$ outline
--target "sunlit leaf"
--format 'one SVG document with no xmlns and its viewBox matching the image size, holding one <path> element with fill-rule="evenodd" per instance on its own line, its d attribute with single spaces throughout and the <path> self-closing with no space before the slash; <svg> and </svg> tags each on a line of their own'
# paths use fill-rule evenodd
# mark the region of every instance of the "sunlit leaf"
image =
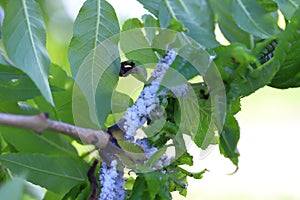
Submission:
<svg viewBox="0 0 300 200">
<path fill-rule="evenodd" d="M 187 30 L 187 35 L 191 37 L 202 45 L 208 48 L 214 47 L 218 45 L 218 43 L 215 38 L 214 31 L 214 18 L 213 13 L 206 0 L 192 1 L 186 1 L 166 0 L 166 1 L 160 1 L 159 20 L 161 28 L 167 28 L 171 23 L 173 18 L 180 21 Z"/>
<path fill-rule="evenodd" d="M 298 8 L 300 5 L 300 0 L 275 0 L 278 5 L 279 8 L 281 12 L 282 12 L 286 19 L 290 20 L 292 17 L 294 13 Z"/>
<path fill-rule="evenodd" d="M 232 3 L 232 16 L 235 21 L 240 28 L 247 32 L 256 36 L 260 38 L 267 38 L 278 34 L 279 33 L 279 29 L 277 23 L 277 19 L 274 18 L 272 14 L 267 11 L 263 6 L 256 1 L 238 0 L 233 0 Z"/>
<path fill-rule="evenodd" d="M 76 76 L 76 82 L 83 93 L 88 103 L 89 107 L 88 112 L 93 123 L 98 124 L 102 127 L 108 115 L 111 111 L 111 96 L 118 80 L 120 66 L 120 62 L 118 48 L 118 44 L 119 38 L 118 34 L 120 30 L 119 23 L 113 8 L 106 0 L 89 0 L 84 3 L 77 17 L 74 26 L 74 31 L 69 50 L 69 58 L 72 72 L 74 79 Z M 73 115 L 79 114 L 78 112 Z"/>
<path fill-rule="evenodd" d="M 252 44 L 251 43 L 251 38 L 250 34 L 246 32 L 239 28 L 237 24 L 235 22 L 231 14 L 231 9 L 232 1 L 234 0 L 225 0 L 221 1 L 217 0 L 210 0 L 212 1 L 208 1 L 217 16 L 217 21 L 220 28 L 220 29 L 226 38 L 227 39 L 231 42 L 240 42 L 246 44 L 249 48 Z"/>
<path fill-rule="evenodd" d="M 9 57 L 17 67 L 26 73 L 33 81 L 47 101 L 52 105 L 54 104 L 48 81 L 48 72 L 50 65 L 50 60 L 45 47 L 46 41 L 46 32 L 41 10 L 38 4 L 33 0 L 18 0 L 14 1 L 9 1 L 5 9 L 5 17 L 3 25 L 3 41 L 6 50 Z"/>
<path fill-rule="evenodd" d="M 129 19 L 125 21 L 122 28 L 122 32 L 120 41 L 120 45 L 122 50 L 125 54 L 126 58 L 133 61 L 137 61 L 143 64 L 150 64 L 157 63 L 158 61 L 158 57 L 156 56 L 151 48 L 151 44 L 147 39 L 144 34 L 142 29 L 144 26 L 139 19 L 135 18 L 131 19 Z M 151 28 L 146 28 L 146 30 L 151 30 Z"/>
<path fill-rule="evenodd" d="M 103 0 L 87 0 L 81 8 L 77 17 L 74 24 L 74 30 L 72 39 L 69 48 L 69 58 L 71 70 L 73 77 L 75 77 L 83 61 L 92 49 L 96 48 L 99 43 L 106 39 L 118 34 L 120 30 L 117 17 L 113 8 L 107 1 Z"/>
</svg>

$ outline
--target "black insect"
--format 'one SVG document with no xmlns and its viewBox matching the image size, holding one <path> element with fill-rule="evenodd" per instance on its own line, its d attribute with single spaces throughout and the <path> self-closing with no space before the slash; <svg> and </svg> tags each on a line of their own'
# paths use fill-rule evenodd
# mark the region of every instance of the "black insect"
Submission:
<svg viewBox="0 0 300 200">
<path fill-rule="evenodd" d="M 259 60 L 261 64 L 263 64 L 270 60 L 274 55 L 275 48 L 278 43 L 278 41 L 276 40 L 271 41 L 267 46 L 266 46 L 262 52 L 260 57 Z"/>
<path fill-rule="evenodd" d="M 200 94 L 200 98 L 203 99 L 207 100 L 209 97 L 209 92 L 206 90 L 202 88 L 199 90 Z"/>
<path fill-rule="evenodd" d="M 128 76 L 130 74 L 131 70 L 133 70 L 136 66 L 134 62 L 130 61 L 123 61 L 125 62 L 121 62 L 121 66 L 119 74 L 119 76 L 124 77 Z M 126 67 L 126 66 L 130 66 L 131 67 Z"/>
</svg>

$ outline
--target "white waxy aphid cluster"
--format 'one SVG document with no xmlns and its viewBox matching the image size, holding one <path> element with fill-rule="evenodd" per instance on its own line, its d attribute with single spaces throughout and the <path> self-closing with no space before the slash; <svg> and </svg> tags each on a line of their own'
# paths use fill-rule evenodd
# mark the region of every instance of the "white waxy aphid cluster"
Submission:
<svg viewBox="0 0 300 200">
<path fill-rule="evenodd" d="M 141 139 L 137 139 L 135 143 L 140 146 L 143 147 L 146 158 L 149 159 L 158 149 L 155 147 L 151 146 L 148 139 L 147 138 L 143 138 Z"/>
<path fill-rule="evenodd" d="M 175 59 L 177 55 L 176 51 L 171 50 L 167 52 L 165 57 L 160 60 L 155 69 L 152 73 L 153 80 L 150 85 L 145 87 L 138 98 L 135 103 L 132 107 L 128 108 L 120 122 L 124 121 L 123 128 L 125 131 L 125 138 L 128 140 L 133 141 L 137 130 L 142 127 L 145 122 L 146 122 L 148 117 L 151 118 L 151 113 L 160 109 L 155 109 L 160 105 L 160 101 L 157 95 L 157 91 L 159 90 L 160 84 L 164 76 Z M 123 176 L 123 172 L 117 170 L 117 161 L 113 160 L 109 166 L 103 162 L 100 169 L 100 174 L 101 192 L 98 200 L 108 200 L 125 199 L 124 181 Z M 157 153 L 157 148 L 150 145 L 147 137 L 142 139 L 138 139 L 135 143 L 142 147 L 143 147 L 147 159 L 149 159 L 156 151 Z M 173 158 L 166 155 L 163 155 L 154 168 L 159 169 L 165 166 L 169 165 Z M 174 87 L 174 92 L 172 88 L 173 94 L 183 95 L 184 92 L 180 91 L 186 89 L 184 85 L 184 88 L 178 88 Z M 159 94 L 164 96 L 167 92 L 163 91 Z"/>
<path fill-rule="evenodd" d="M 101 189 L 100 193 L 99 200 L 114 200 L 125 199 L 124 181 L 123 176 L 123 171 L 117 171 L 117 164 L 118 164 L 116 160 L 113 160 L 109 166 L 105 163 L 101 163 L 100 174 L 100 179 Z"/>
<path fill-rule="evenodd" d="M 188 92 L 188 84 L 187 83 L 173 87 L 169 88 L 175 96 L 176 97 L 185 96 Z"/>
<path fill-rule="evenodd" d="M 141 139 L 137 139 L 135 143 L 140 146 L 143 147 L 145 155 L 148 160 L 158 149 L 155 147 L 151 146 L 148 139 L 147 138 L 143 138 Z M 162 168 L 171 164 L 172 160 L 174 160 L 174 157 L 163 154 L 160 158 L 156 164 L 153 168 L 156 170 L 157 169 L 162 169 Z"/>
<path fill-rule="evenodd" d="M 159 90 L 160 84 L 164 76 L 175 59 L 177 55 L 176 51 L 171 50 L 167 52 L 165 57 L 161 59 L 157 65 L 155 70 L 152 72 L 152 76 L 154 79 L 149 86 L 146 86 L 141 93 L 139 97 L 135 103 L 132 107 L 128 108 L 121 121 L 124 121 L 123 127 L 126 133 L 125 138 L 132 141 L 135 135 L 137 130 L 142 127 L 142 126 L 146 121 L 150 114 L 160 104 L 159 100 L 157 96 L 157 91 Z"/>
</svg>

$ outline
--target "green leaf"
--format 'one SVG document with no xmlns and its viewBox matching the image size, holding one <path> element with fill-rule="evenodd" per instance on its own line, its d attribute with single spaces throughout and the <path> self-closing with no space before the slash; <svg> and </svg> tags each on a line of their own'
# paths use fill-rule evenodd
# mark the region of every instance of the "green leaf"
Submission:
<svg viewBox="0 0 300 200">
<path fill-rule="evenodd" d="M 76 151 L 71 143 L 72 139 L 66 136 L 59 134 L 55 134 L 52 132 L 46 131 L 39 135 L 38 134 L 28 130 L 5 126 L 0 126 L 0 135 L 8 142 L 18 150 L 18 151 L 30 153 L 39 152 L 51 155 L 65 155 L 78 156 Z M 15 102 L 0 102 L 0 112 L 10 113 L 15 114 L 20 114 L 31 115 L 40 113 L 40 111 L 26 104 L 22 104 Z"/>
<path fill-rule="evenodd" d="M 77 199 L 78 196 L 83 193 L 86 188 L 88 188 L 89 192 L 90 190 L 91 192 L 90 187 L 88 187 L 87 181 L 83 183 L 75 186 L 62 198 L 62 200 Z"/>
<path fill-rule="evenodd" d="M 183 33 L 179 33 L 176 35 L 172 35 L 174 32 L 165 31 L 167 32 L 163 32 L 154 39 L 154 47 L 162 45 L 166 45 L 170 47 L 174 46 L 176 48 L 180 48 L 178 55 L 172 64 L 171 68 L 177 71 L 171 70 L 166 74 L 164 80 L 163 84 L 170 87 L 180 85 L 184 83 L 188 80 L 198 75 L 204 76 L 211 64 L 211 60 L 209 55 L 207 53 L 202 47 L 197 45 L 193 43 L 194 41 L 186 40 Z M 162 44 L 165 39 L 169 38 L 172 41 L 167 42 L 166 40 L 166 44 Z M 171 39 L 171 36 L 175 36 L 172 40 Z M 162 41 L 158 44 L 161 39 Z"/>
<path fill-rule="evenodd" d="M 210 1 L 209 2 L 214 12 L 217 16 L 217 21 L 220 28 L 220 29 L 226 38 L 231 42 L 238 42 L 246 44 L 249 47 L 251 47 L 251 35 L 248 33 L 239 28 L 237 24 L 235 22 L 231 14 L 232 12 L 231 6 L 233 0 L 222 0 L 224 1 L 216 0 L 212 0 Z"/>
<path fill-rule="evenodd" d="M 193 139 L 196 145 L 202 149 L 206 149 L 210 144 L 216 144 L 216 139 L 215 132 L 217 129 L 217 124 L 221 122 L 219 122 L 215 121 L 217 120 L 213 118 L 213 111 L 212 102 L 213 102 L 212 98 L 216 98 L 209 94 L 207 86 L 206 87 L 204 83 L 198 83 L 192 85 L 194 91 L 197 96 L 198 104 L 199 120 L 197 129 L 197 133 L 196 133 L 194 138 Z M 203 91 L 206 91 L 207 95 L 209 95 L 208 99 L 203 97 Z"/>
<path fill-rule="evenodd" d="M 160 5 L 159 16 L 159 20 L 161 28 L 167 28 L 171 23 L 173 18 L 180 21 L 187 30 L 186 34 L 198 42 L 202 45 L 208 48 L 216 47 L 218 43 L 215 38 L 214 31 L 214 18 L 213 13 L 211 9 L 206 0 L 192 1 L 184 1 L 168 0 L 164 0 L 166 1 L 161 1 Z"/>
<path fill-rule="evenodd" d="M 2 27 L 4 16 L 4 11 L 2 7 L 0 5 L 0 40 L 2 37 Z"/>
<path fill-rule="evenodd" d="M 277 19 L 274 18 L 271 13 L 268 13 L 266 9 L 260 4 L 256 1 L 238 0 L 233 0 L 232 5 L 232 16 L 235 21 L 240 28 L 247 32 L 256 36 L 260 38 L 267 38 L 278 34 L 279 33 L 279 29 L 277 23 Z"/>
<path fill-rule="evenodd" d="M 173 18 L 172 18 L 170 23 L 168 27 L 167 27 L 168 29 L 180 32 L 184 32 L 187 31 L 181 22 Z"/>
<path fill-rule="evenodd" d="M 264 8 L 269 12 L 273 12 L 278 10 L 278 8 L 277 3 L 273 0 L 257 0 L 257 2 L 258 2 L 262 5 L 263 5 Z"/>
<path fill-rule="evenodd" d="M 47 101 L 52 105 L 54 104 L 48 81 L 48 72 L 50 65 L 50 60 L 45 47 L 46 43 L 46 32 L 41 10 L 38 4 L 33 0 L 17 0 L 15 1 L 9 1 L 5 10 L 5 18 L 3 24 L 3 42 L 8 55 L 10 59 L 16 66 L 18 68 L 25 72 L 33 81 Z"/>
<path fill-rule="evenodd" d="M 1 185 L 0 190 L 0 199 L 9 199 L 13 200 L 22 199 L 24 186 L 24 180 L 20 178 L 16 177 L 6 182 Z"/>
<path fill-rule="evenodd" d="M 227 82 L 229 81 L 231 77 L 238 68 L 239 65 L 248 65 L 248 64 L 256 61 L 256 58 L 250 55 L 250 52 L 244 44 L 238 43 L 233 43 L 227 46 L 220 46 L 214 49 L 217 56 L 215 60 L 214 61 L 218 68 L 221 74 L 223 80 Z"/>
<path fill-rule="evenodd" d="M 91 50 L 96 48 L 99 43 L 117 34 L 119 34 L 120 30 L 118 21 L 117 17 L 113 8 L 107 1 L 103 0 L 87 0 L 84 4 L 80 10 L 78 15 L 75 21 L 74 26 L 73 36 L 69 48 L 69 53 L 68 53 L 72 75 L 75 77 L 82 63 L 91 51 Z"/>
<path fill-rule="evenodd" d="M 181 168 L 179 168 L 181 172 L 187 175 L 188 176 L 190 176 L 194 178 L 195 179 L 202 179 L 205 172 L 207 172 L 207 169 L 205 169 L 199 172 L 195 172 L 195 173 L 187 171 Z"/>
<path fill-rule="evenodd" d="M 247 96 L 254 92 L 258 89 L 270 83 L 270 82 L 278 70 L 279 68 L 279 62 L 273 58 L 268 61 L 262 65 L 258 62 L 258 58 L 254 57 L 261 54 L 257 52 L 260 48 L 263 52 L 265 50 L 259 46 L 254 49 L 253 52 L 255 56 L 250 53 L 250 51 L 242 44 L 236 44 L 232 44 L 228 46 L 222 46 L 215 49 L 218 56 L 215 60 L 215 64 L 216 63 L 224 81 L 226 83 L 227 91 L 227 98 L 231 101 L 244 96 Z M 275 52 L 276 55 L 276 49 Z"/>
<path fill-rule="evenodd" d="M 1 102 L 0 100 L 0 112 L 6 113 L 17 114 L 38 114 L 39 112 L 40 111 L 26 104 L 22 104 L 17 102 L 5 102 L 7 101 Z"/>
<path fill-rule="evenodd" d="M 118 34 L 120 30 L 118 20 L 112 6 L 104 0 L 87 0 L 84 4 L 77 17 L 74 26 L 74 31 L 69 50 L 69 58 L 73 77 L 76 77 L 76 82 L 79 87 L 75 94 L 75 96 L 80 89 L 85 97 L 89 107 L 89 117 L 94 124 L 99 124 L 100 127 L 103 127 L 108 115 L 111 111 L 111 101 L 112 93 L 117 83 L 120 69 L 120 63 L 118 47 L 119 36 Z M 82 112 L 81 108 L 75 108 L 76 112 L 74 115 L 78 115 Z"/>
<path fill-rule="evenodd" d="M 26 173 L 29 181 L 33 183 L 41 186 L 60 194 L 64 194 L 76 185 L 80 184 L 84 182 L 86 178 L 86 173 L 88 169 L 88 165 L 83 161 L 79 159 L 74 159 L 69 157 L 61 156 L 53 157 L 40 154 L 7 154 L 5 155 L 0 155 L 0 160 L 6 167 L 10 169 L 12 173 L 18 175 Z"/>
<path fill-rule="evenodd" d="M 186 152 L 183 154 L 175 161 L 174 162 L 175 165 L 185 165 L 192 166 L 193 164 L 193 156 L 192 156 L 187 152 Z"/>
<path fill-rule="evenodd" d="M 237 144 L 240 136 L 239 126 L 238 123 L 234 117 L 231 113 L 228 113 L 224 126 L 223 130 L 220 136 L 220 141 L 219 145 L 220 153 L 224 155 L 224 157 L 229 158 L 232 162 L 234 165 L 238 166 L 238 159 L 239 153 L 237 148 Z"/>
<path fill-rule="evenodd" d="M 25 101 L 23 100 L 31 99 L 37 96 L 40 96 L 41 94 L 39 90 L 35 85 L 31 79 L 24 73 L 18 69 L 13 67 L 9 66 L 0 65 L 0 101 Z"/>
<path fill-rule="evenodd" d="M 126 140 L 122 139 L 118 139 L 117 141 L 120 146 L 123 151 L 124 149 L 125 154 L 131 158 L 132 158 L 137 161 L 145 161 L 146 159 L 144 152 L 144 149 L 141 147 Z"/>
<path fill-rule="evenodd" d="M 281 53 L 275 47 L 274 57 L 269 60 L 261 65 L 256 61 L 255 64 L 259 67 L 252 69 L 253 66 L 250 59 L 247 63 L 249 64 L 245 63 L 239 66 L 234 72 L 231 78 L 232 82 L 231 83 L 230 88 L 227 94 L 228 99 L 235 99 L 238 97 L 242 97 L 247 96 L 254 92 L 260 88 L 269 84 L 275 75 L 278 71 L 280 66 L 279 59 L 276 59 L 281 57 Z"/>
<path fill-rule="evenodd" d="M 122 113 L 126 111 L 128 107 L 132 106 L 133 104 L 133 99 L 132 101 L 131 97 L 124 93 L 119 92 L 115 92 L 113 93 L 112 102 L 112 112 L 115 113 Z"/>
<path fill-rule="evenodd" d="M 159 21 L 152 16 L 146 14 L 142 16 L 142 19 L 144 24 L 146 35 L 146 37 L 149 43 L 152 44 L 153 39 L 158 31 L 160 30 L 159 25 Z"/>
<path fill-rule="evenodd" d="M 158 17 L 159 13 L 160 5 L 159 7 L 161 0 L 150 0 L 152 1 L 146 0 L 136 0 L 139 2 L 143 5 L 145 9 L 146 9 L 150 12 L 155 16 Z"/>
<path fill-rule="evenodd" d="M 14 64 L 9 61 L 9 60 L 5 55 L 4 57 L 4 53 L 2 49 L 0 47 L 0 64 L 4 66 L 14 66 Z"/>
<path fill-rule="evenodd" d="M 149 172 L 151 173 L 147 173 L 143 174 L 144 177 L 147 184 L 150 195 L 150 199 L 155 199 L 155 197 L 159 196 L 163 196 L 159 193 L 168 193 L 168 191 L 166 187 L 166 182 L 168 181 L 168 177 L 165 175 L 159 172 Z M 165 195 L 168 196 L 168 194 Z"/>
<path fill-rule="evenodd" d="M 151 172 L 149 173 L 139 174 L 139 175 L 135 181 L 130 197 L 127 199 L 131 200 L 150 199 L 163 199 L 167 200 L 171 199 L 171 194 L 169 193 L 168 184 L 168 175 L 157 172 Z"/>
<path fill-rule="evenodd" d="M 292 17 L 294 13 L 298 8 L 300 4 L 300 0 L 275 0 L 278 5 L 278 6 L 280 10 L 283 14 L 287 20 L 290 20 Z"/>
<path fill-rule="evenodd" d="M 143 64 L 151 64 L 156 63 L 158 62 L 158 58 L 152 50 L 151 48 L 151 44 L 147 39 L 144 34 L 142 29 L 143 25 L 139 19 L 135 18 L 131 19 L 129 19 L 125 21 L 122 28 L 122 32 L 120 40 L 120 46 L 122 50 L 125 54 L 126 58 L 130 60 L 137 61 Z M 148 31 L 147 32 L 151 31 L 151 29 L 155 30 L 155 28 L 146 28 L 144 29 Z"/>
<path fill-rule="evenodd" d="M 215 66 L 212 64 L 211 59 L 208 54 L 200 48 L 194 47 L 187 45 L 182 47 L 181 48 L 179 53 L 187 62 L 188 66 L 175 65 L 174 67 L 177 71 L 173 70 L 169 70 L 162 81 L 163 86 L 167 88 L 171 88 L 174 86 L 180 85 L 187 82 L 187 77 L 190 78 L 200 74 L 207 83 L 208 86 L 215 89 L 211 93 L 210 101 L 207 103 L 202 99 L 198 100 L 200 93 L 200 88 L 194 90 L 188 87 L 188 93 L 183 97 L 178 97 L 177 99 L 179 103 L 175 108 L 174 113 L 174 120 L 178 119 L 175 124 L 180 127 L 178 133 L 184 133 L 190 135 L 195 142 L 203 149 L 207 148 L 209 144 L 216 144 L 215 131 L 220 133 L 222 125 L 224 121 L 224 115 L 225 95 L 223 86 L 223 82 L 219 76 Z M 202 105 L 198 103 L 202 101 Z M 211 105 L 208 103 L 211 102 Z"/>
<path fill-rule="evenodd" d="M 53 192 L 49 190 L 47 190 L 46 195 L 45 195 L 43 200 L 53 200 L 62 199 L 64 195 L 62 194 L 58 194 Z"/>
<path fill-rule="evenodd" d="M 175 167 L 177 168 L 171 169 L 172 173 L 169 174 L 170 181 L 170 185 L 169 187 L 173 189 L 170 191 L 178 191 L 180 195 L 185 196 L 187 195 L 187 186 L 188 184 L 187 179 L 187 175 L 190 176 L 193 174 L 179 167 Z"/>
<path fill-rule="evenodd" d="M 142 167 L 142 169 L 147 169 L 145 170 L 152 169 L 154 166 L 155 168 L 155 166 L 159 160 L 166 151 L 167 150 L 167 146 L 166 145 L 162 147 L 158 149 L 159 150 L 155 152 Z M 144 168 L 145 165 L 148 168 Z"/>
<path fill-rule="evenodd" d="M 66 139 L 66 137 L 62 135 L 51 133 L 53 132 L 43 132 L 41 136 L 29 130 L 19 129 L 12 127 L 0 126 L 0 133 L 3 138 L 17 150 L 24 153 L 33 153 L 37 152 L 42 153 L 49 155 L 63 155 L 76 156 L 77 152 L 71 144 L 70 140 Z"/>
<path fill-rule="evenodd" d="M 71 77 L 69 77 L 63 69 L 58 66 L 54 64 L 52 64 L 50 69 L 50 73 L 49 82 L 51 87 L 59 88 L 55 91 L 53 91 L 53 99 L 56 106 L 54 108 L 49 104 L 42 98 L 41 97 L 37 97 L 34 99 L 39 108 L 42 112 L 45 112 L 49 113 L 51 119 L 62 121 L 67 123 L 74 124 L 72 109 L 72 99 L 73 101 L 72 95 L 73 91 L 74 81 Z"/>
<path fill-rule="evenodd" d="M 300 52 L 300 34 L 299 36 L 300 28 L 300 8 L 295 13 L 291 20 L 291 22 L 287 25 L 286 29 L 282 35 L 278 44 L 275 49 L 275 53 L 274 55 L 275 59 L 279 60 L 280 64 L 280 69 L 272 80 L 270 86 L 282 89 L 292 87 L 300 87 L 300 60 L 299 56 Z"/>
<path fill-rule="evenodd" d="M 86 200 L 90 195 L 91 188 L 89 187 L 85 187 L 80 193 L 77 197 L 76 200 Z"/>
<path fill-rule="evenodd" d="M 145 184 L 146 186 L 146 182 L 145 179 L 141 176 L 139 176 L 135 179 L 133 188 L 128 199 L 129 200 L 136 200 L 147 199 L 149 197 L 149 193 L 146 189 Z"/>
</svg>

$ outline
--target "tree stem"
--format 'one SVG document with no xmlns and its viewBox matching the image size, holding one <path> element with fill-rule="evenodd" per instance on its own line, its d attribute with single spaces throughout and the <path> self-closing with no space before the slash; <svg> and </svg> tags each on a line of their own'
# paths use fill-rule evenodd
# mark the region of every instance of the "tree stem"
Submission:
<svg viewBox="0 0 300 200">
<path fill-rule="evenodd" d="M 43 113 L 31 116 L 0 113 L 0 125 L 6 125 L 21 128 L 28 129 L 33 131 L 39 134 L 45 131 L 52 131 L 64 134 L 70 136 L 75 139 L 80 139 L 82 142 L 95 145 L 99 149 L 105 149 L 110 140 L 110 136 L 107 132 L 100 130 L 96 130 L 85 128 L 79 127 L 69 124 L 62 122 L 52 120 L 48 119 L 47 114 Z"/>
</svg>

